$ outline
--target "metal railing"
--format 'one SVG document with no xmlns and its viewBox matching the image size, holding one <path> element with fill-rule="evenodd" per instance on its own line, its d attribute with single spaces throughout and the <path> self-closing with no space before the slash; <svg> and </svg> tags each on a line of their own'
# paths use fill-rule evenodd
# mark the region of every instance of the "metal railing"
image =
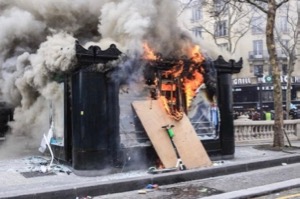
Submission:
<svg viewBox="0 0 300 199">
<path fill-rule="evenodd" d="M 250 60 L 259 59 L 268 59 L 269 57 L 268 51 L 249 51 L 248 56 L 248 57 Z M 283 53 L 281 49 L 277 49 L 277 57 L 283 59 L 283 58 L 287 58 L 286 54 L 284 52 Z"/>
</svg>

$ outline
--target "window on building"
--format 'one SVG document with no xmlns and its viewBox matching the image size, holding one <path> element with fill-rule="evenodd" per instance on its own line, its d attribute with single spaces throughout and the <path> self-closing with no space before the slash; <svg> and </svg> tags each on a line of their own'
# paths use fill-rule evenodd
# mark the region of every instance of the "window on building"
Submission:
<svg viewBox="0 0 300 199">
<path fill-rule="evenodd" d="M 288 31 L 288 23 L 287 16 L 279 16 L 278 21 L 278 28 L 280 32 L 287 33 Z"/>
<path fill-rule="evenodd" d="M 192 31 L 196 38 L 197 37 L 202 37 L 202 33 L 203 31 L 202 27 L 194 27 L 192 30 Z"/>
<path fill-rule="evenodd" d="M 269 101 L 273 101 L 274 97 L 273 99 L 273 91 L 272 90 L 268 90 L 266 91 L 262 91 L 261 93 L 262 101 L 266 102 Z"/>
<path fill-rule="evenodd" d="M 269 8 L 266 6 L 268 6 L 265 2 L 261 1 L 256 1 L 258 2 L 254 3 L 258 5 L 266 10 Z M 252 9 L 254 13 L 261 14 L 262 14 L 262 11 L 260 9 L 253 5 L 251 5 L 251 9 Z"/>
<path fill-rule="evenodd" d="M 252 33 L 255 34 L 262 34 L 264 32 L 263 29 L 263 18 L 261 17 L 253 17 L 251 21 L 251 25 Z"/>
<path fill-rule="evenodd" d="M 215 24 L 215 36 L 227 36 L 228 32 L 227 21 L 225 20 L 223 21 L 217 21 Z"/>
<path fill-rule="evenodd" d="M 256 57 L 262 57 L 263 53 L 263 40 L 254 40 L 253 43 L 253 55 Z"/>
<path fill-rule="evenodd" d="M 296 91 L 296 99 L 299 100 L 300 98 L 300 91 Z"/>
<path fill-rule="evenodd" d="M 281 54 L 286 56 L 287 51 L 289 46 L 289 40 L 282 40 L 281 43 Z"/>
<path fill-rule="evenodd" d="M 286 101 L 286 90 L 282 90 L 282 100 L 285 101 Z"/>
<path fill-rule="evenodd" d="M 259 76 L 263 75 L 263 65 L 255 65 L 254 68 L 254 74 L 255 76 Z"/>
<path fill-rule="evenodd" d="M 269 65 L 268 68 L 268 75 L 272 75 L 272 65 Z"/>
<path fill-rule="evenodd" d="M 226 4 L 224 0 L 215 0 L 213 1 L 214 3 L 214 10 L 216 14 L 220 14 L 222 12 L 224 13 L 227 9 L 227 8 Z"/>
<path fill-rule="evenodd" d="M 222 50 L 228 50 L 228 43 L 222 43 L 217 45 L 219 46 Z"/>
<path fill-rule="evenodd" d="M 201 18 L 202 20 L 202 10 L 200 5 L 199 4 L 195 4 L 192 9 L 192 22 L 196 22 L 200 20 Z"/>
<path fill-rule="evenodd" d="M 288 73 L 287 69 L 287 67 L 288 69 L 287 64 L 282 64 L 282 75 L 287 75 L 287 71 Z"/>
<path fill-rule="evenodd" d="M 279 13 L 288 13 L 289 9 L 289 4 L 282 4 L 279 8 Z"/>
<path fill-rule="evenodd" d="M 241 91 L 235 92 L 233 92 L 233 101 L 236 102 L 253 102 L 257 101 L 257 95 L 254 94 L 257 93 L 254 87 L 243 87 Z M 237 86 L 236 88 L 238 88 Z"/>
</svg>

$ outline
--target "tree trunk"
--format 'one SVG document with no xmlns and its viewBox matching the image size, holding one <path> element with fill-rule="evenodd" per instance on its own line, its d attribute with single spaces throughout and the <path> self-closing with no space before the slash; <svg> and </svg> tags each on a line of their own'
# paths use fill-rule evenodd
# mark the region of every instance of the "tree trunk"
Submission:
<svg viewBox="0 0 300 199">
<path fill-rule="evenodd" d="M 274 91 L 273 89 L 275 115 L 274 118 L 274 132 L 273 147 L 277 147 L 281 148 L 284 146 L 283 127 L 283 120 L 282 97 L 282 91 L 280 78 L 280 74 L 279 65 L 277 60 L 277 56 L 275 43 L 274 38 L 274 30 L 276 11 L 276 1 L 274 0 L 268 0 L 267 24 L 266 27 L 266 39 L 267 47 L 269 55 L 269 61 L 272 68 L 272 75 L 273 83 Z"/>
<path fill-rule="evenodd" d="M 286 118 L 283 119 L 289 119 L 290 106 L 291 102 L 291 74 L 289 73 L 287 74 L 288 78 L 287 76 L 287 82 L 286 97 Z"/>
<path fill-rule="evenodd" d="M 291 100 L 291 80 L 293 69 L 292 70 L 293 66 L 293 61 L 291 56 L 294 56 L 292 55 L 288 56 L 290 57 L 288 64 L 287 82 L 286 97 L 286 118 L 284 119 L 289 119 L 289 115 Z"/>
</svg>

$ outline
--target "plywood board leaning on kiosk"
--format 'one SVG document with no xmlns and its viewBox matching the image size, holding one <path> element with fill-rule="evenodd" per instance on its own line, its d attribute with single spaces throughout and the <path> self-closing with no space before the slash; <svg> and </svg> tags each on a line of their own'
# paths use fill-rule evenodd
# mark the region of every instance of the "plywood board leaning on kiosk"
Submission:
<svg viewBox="0 0 300 199">
<path fill-rule="evenodd" d="M 180 121 L 176 121 L 169 116 L 163 106 L 162 102 L 159 100 L 149 100 L 147 101 L 134 101 L 132 104 L 152 144 L 165 168 L 173 168 L 176 166 L 177 160 L 176 152 L 174 148 L 170 139 L 171 138 L 166 131 L 166 129 L 161 127 L 168 125 L 173 125 L 172 129 L 175 135 L 172 138 L 175 145 L 177 149 L 181 159 L 186 168 L 189 169 L 204 167 L 213 165 L 206 151 L 198 137 L 190 121 L 185 114 Z"/>
</svg>

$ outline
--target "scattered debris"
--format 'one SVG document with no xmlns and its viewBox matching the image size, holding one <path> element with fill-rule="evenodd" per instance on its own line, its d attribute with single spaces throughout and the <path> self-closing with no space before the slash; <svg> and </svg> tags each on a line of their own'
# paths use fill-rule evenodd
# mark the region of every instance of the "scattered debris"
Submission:
<svg viewBox="0 0 300 199">
<path fill-rule="evenodd" d="M 198 191 L 202 193 L 205 192 L 209 191 L 208 190 L 208 189 L 204 187 L 198 190 Z"/>
<path fill-rule="evenodd" d="M 42 173 L 46 173 L 48 170 L 49 169 L 45 166 L 43 164 L 40 168 Z"/>
<path fill-rule="evenodd" d="M 62 165 L 55 164 L 51 164 L 50 166 L 49 162 L 51 162 L 51 160 L 41 157 L 37 156 L 33 156 L 33 157 L 26 158 L 25 161 L 26 165 L 28 165 L 25 172 L 31 172 L 50 173 L 67 173 L 68 175 L 73 172 L 67 167 Z"/>
<path fill-rule="evenodd" d="M 146 194 L 147 192 L 147 190 L 143 190 L 145 189 L 142 190 L 138 190 L 138 193 L 141 194 Z"/>
<path fill-rule="evenodd" d="M 41 142 L 40 146 L 38 150 L 42 153 L 44 153 L 46 149 L 49 144 L 51 139 L 53 136 L 53 132 L 54 126 L 53 122 L 51 122 L 51 126 L 48 132 L 47 136 L 44 134 L 42 139 Z"/>
<path fill-rule="evenodd" d="M 224 164 L 224 163 L 223 159 L 222 161 L 215 161 L 213 162 L 213 166 L 219 166 Z"/>
<path fill-rule="evenodd" d="M 158 189 L 158 185 L 156 184 L 148 184 L 146 187 L 146 189 Z"/>
<path fill-rule="evenodd" d="M 146 193 L 154 191 L 158 189 L 159 188 L 158 184 L 148 184 L 144 189 L 138 190 L 138 193 L 141 194 L 146 194 Z"/>
<path fill-rule="evenodd" d="M 76 199 L 92 199 L 94 197 L 88 196 L 84 197 L 76 197 Z"/>
<path fill-rule="evenodd" d="M 26 163 L 27 164 L 35 166 L 46 165 L 48 164 L 49 160 L 43 157 L 37 156 L 30 156 L 32 157 L 24 158 L 24 159 Z"/>
<path fill-rule="evenodd" d="M 52 169 L 52 171 L 57 172 L 63 173 L 67 173 L 69 175 L 71 173 L 72 173 L 70 169 L 62 165 L 58 165 L 56 164 L 51 167 Z"/>
<path fill-rule="evenodd" d="M 48 166 L 47 167 L 44 163 L 40 168 L 40 170 L 42 173 L 51 172 L 60 172 L 67 173 L 68 175 L 72 172 L 70 170 L 63 166 L 59 165 L 53 164 L 54 158 L 53 152 L 50 145 L 51 139 L 53 143 L 54 142 L 53 136 L 53 132 L 54 126 L 53 121 L 51 122 L 51 126 L 50 128 L 47 137 L 44 133 L 43 138 L 41 144 L 41 146 L 39 150 L 40 152 L 44 153 L 46 149 L 47 146 L 51 155 L 51 160 Z M 56 143 L 57 141 L 57 140 L 55 141 Z"/>
</svg>

